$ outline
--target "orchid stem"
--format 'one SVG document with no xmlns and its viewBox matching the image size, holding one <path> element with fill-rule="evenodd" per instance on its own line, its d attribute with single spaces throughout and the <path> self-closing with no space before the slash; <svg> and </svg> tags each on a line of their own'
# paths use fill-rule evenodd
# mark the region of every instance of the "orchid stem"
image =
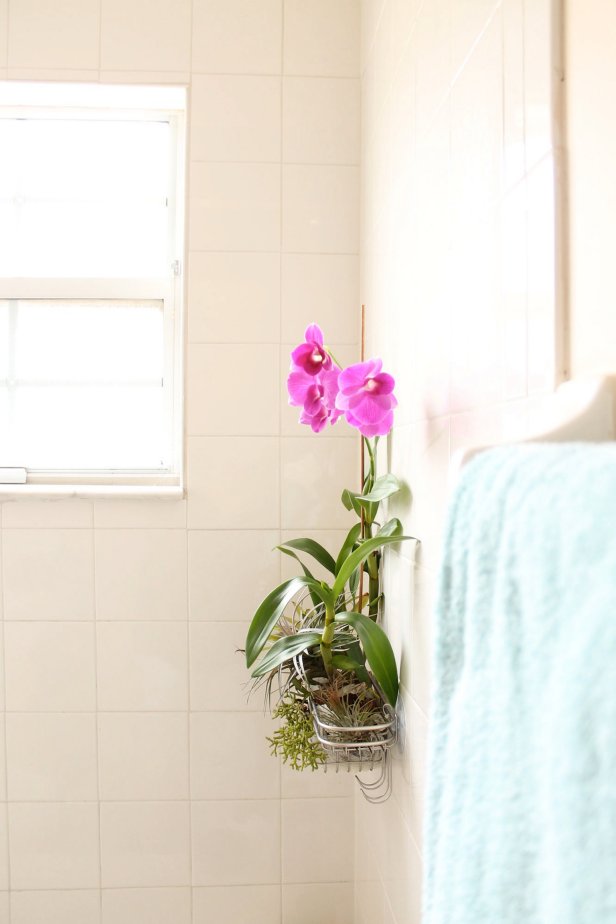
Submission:
<svg viewBox="0 0 616 924">
<path fill-rule="evenodd" d="M 340 362 L 333 353 L 331 349 L 330 347 L 329 349 L 326 345 L 325 350 L 334 362 L 341 370 L 344 368 Z"/>
</svg>

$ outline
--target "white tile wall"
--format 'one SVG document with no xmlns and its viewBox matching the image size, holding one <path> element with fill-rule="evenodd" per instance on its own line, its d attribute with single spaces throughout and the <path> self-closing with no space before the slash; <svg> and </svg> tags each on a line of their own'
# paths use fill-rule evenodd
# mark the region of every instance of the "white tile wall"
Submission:
<svg viewBox="0 0 616 924">
<path fill-rule="evenodd" d="M 99 70 L 99 32 L 100 0 L 62 0 L 51 5 L 41 0 L 21 0 L 11 8 L 8 24 L 8 63 L 10 68 L 33 68 L 90 69 Z"/>
<path fill-rule="evenodd" d="M 195 885 L 207 886 L 278 883 L 280 879 L 281 846 L 280 831 L 280 809 L 276 800 L 263 800 L 221 801 L 193 801 L 192 809 L 193 863 L 193 881 Z"/>
<path fill-rule="evenodd" d="M 128 5 L 118 0 L 106 0 L 101 5 L 101 69 L 115 71 L 187 71 L 190 66 L 191 38 L 191 5 L 189 0 L 158 0 L 154 6 L 147 0 L 132 0 Z"/>
<path fill-rule="evenodd" d="M 13 892 L 11 896 L 11 924 L 100 924 L 100 896 L 98 890 L 76 890 L 70 891 L 54 890 L 52 891 L 27 891 Z"/>
<path fill-rule="evenodd" d="M 195 888 L 194 893 L 194 924 L 235 924 L 239 921 L 249 920 L 254 924 L 271 924 L 271 922 L 280 920 L 281 910 L 280 887 L 268 885 L 246 885 L 237 887 L 225 887 Z"/>
<path fill-rule="evenodd" d="M 7 799 L 18 802 L 95 802 L 98 797 L 97 772 L 97 745 L 96 718 L 94 714 L 31 713 L 17 714 L 13 713 L 6 716 L 7 786 Z"/>
<path fill-rule="evenodd" d="M 210 162 L 206 163 L 195 161 L 191 167 L 190 232 L 191 247 L 197 251 L 227 250 L 232 251 L 276 251 L 280 244 L 280 207 L 281 203 L 280 166 L 275 164 Z"/>
<path fill-rule="evenodd" d="M 63 889 L 87 889 L 98 888 L 100 883 L 99 828 L 99 811 L 96 803 L 40 802 L 25 803 L 13 802 L 8 805 L 11 888 L 16 890 Z"/>
<path fill-rule="evenodd" d="M 282 26 L 283 10 L 281 0 L 260 0 L 259 4 L 251 0 L 193 0 L 193 70 L 199 73 L 248 74 L 281 74 Z"/>
<path fill-rule="evenodd" d="M 361 298 L 367 305 L 369 353 L 380 355 L 397 380 L 399 408 L 386 454 L 391 470 L 409 482 L 412 495 L 389 505 L 411 534 L 422 540 L 415 562 L 410 545 L 386 558 L 386 611 L 388 631 L 401 660 L 403 751 L 394 764 L 394 794 L 384 806 L 370 806 L 356 798 L 355 924 L 419 924 L 421 917 L 422 834 L 426 777 L 426 741 L 429 727 L 431 627 L 451 455 L 459 446 L 519 438 L 527 432 L 529 397 L 550 391 L 556 377 L 554 264 L 552 174 L 549 110 L 549 3 L 501 0 L 363 0 L 362 5 L 362 219 Z M 531 217 L 528 195 L 533 182 L 535 214 Z"/>
<path fill-rule="evenodd" d="M 175 886 L 186 886 L 190 884 L 190 807 L 188 802 L 173 802 L 155 801 L 151 802 L 105 802 L 101 804 L 100 824 L 101 846 L 101 877 L 103 888 Z"/>
<path fill-rule="evenodd" d="M 167 924 L 172 921 L 176 924 L 191 924 L 191 894 L 189 888 L 163 888 L 141 889 L 131 888 L 129 889 L 108 889 L 103 892 L 102 917 L 103 924 L 132 924 L 139 921 L 146 921 L 150 924 Z"/>
<path fill-rule="evenodd" d="M 216 343 L 277 343 L 280 330 L 280 253 L 240 253 L 218 252 L 193 254 L 189 265 L 189 300 L 191 311 L 188 320 L 188 336 L 191 343 L 209 342 Z"/>
<path fill-rule="evenodd" d="M 350 825 L 352 779 L 325 775 L 293 775 L 270 756 L 265 736 L 274 729 L 258 697 L 246 703 L 247 674 L 241 653 L 247 623 L 261 599 L 281 578 L 280 531 L 316 528 L 325 540 L 337 541 L 346 524 L 338 493 L 356 477 L 354 442 L 341 426 L 321 439 L 301 431 L 283 393 L 289 350 L 312 320 L 321 323 L 331 346 L 349 362 L 356 357 L 359 289 L 359 0 L 300 2 L 291 0 L 74 0 L 0 0 L 0 78 L 187 84 L 190 102 L 187 292 L 187 498 L 180 501 L 127 500 L 8 502 L 1 505 L 0 609 L 6 618 L 0 638 L 0 708 L 8 714 L 0 716 L 0 924 L 33 924 L 308 924 L 320 924 L 335 905 L 335 924 L 348 924 L 351 859 L 318 862 L 307 878 L 298 855 L 282 877 L 281 802 L 300 815 Z"/>
<path fill-rule="evenodd" d="M 214 161 L 279 162 L 281 137 L 281 78 L 273 76 L 205 75 L 196 75 L 192 84 L 192 101 L 195 113 L 191 128 L 191 157 L 193 161 Z"/>
<path fill-rule="evenodd" d="M 569 299 L 571 330 L 570 343 L 573 375 L 615 370 L 616 314 L 614 310 L 614 279 L 604 268 L 611 265 L 611 243 L 614 237 L 613 225 L 616 199 L 616 180 L 614 169 L 616 146 L 616 131 L 606 112 L 616 81 L 611 39 L 615 26 L 616 9 L 597 0 L 587 3 L 580 0 L 567 0 L 565 4 L 567 81 L 566 85 L 567 135 L 561 142 L 566 145 L 570 235 L 569 242 Z"/>
</svg>

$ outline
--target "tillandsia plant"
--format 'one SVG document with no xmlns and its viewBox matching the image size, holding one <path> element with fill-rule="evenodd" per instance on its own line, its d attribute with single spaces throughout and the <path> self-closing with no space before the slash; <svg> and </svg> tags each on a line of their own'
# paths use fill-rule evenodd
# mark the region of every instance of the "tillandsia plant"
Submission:
<svg viewBox="0 0 616 924">
<path fill-rule="evenodd" d="M 342 490 L 341 502 L 358 516 L 335 559 L 322 545 L 310 538 L 291 539 L 276 548 L 298 561 L 303 574 L 283 582 L 266 597 L 256 611 L 247 634 L 245 655 L 256 686 L 264 682 L 268 701 L 275 690 L 280 699 L 273 715 L 284 723 L 270 740 L 271 748 L 295 769 L 316 768 L 327 757 L 311 733 L 313 712 L 317 710 L 330 724 L 345 730 L 366 728 L 383 720 L 385 703 L 394 709 L 398 694 L 398 671 L 391 644 L 378 622 L 381 606 L 381 556 L 385 546 L 410 538 L 402 535 L 402 524 L 395 517 L 383 523 L 378 520 L 381 502 L 400 490 L 401 485 L 391 473 L 377 478 L 376 464 L 378 439 L 391 431 L 396 402 L 393 377 L 382 370 L 381 359 L 369 359 L 343 368 L 326 345 L 319 325 L 311 324 L 305 332 L 305 340 L 293 350 L 287 384 L 290 404 L 301 408 L 299 421 L 319 433 L 343 417 L 361 433 L 363 478 L 360 491 Z M 328 580 L 317 580 L 306 558 L 315 560 L 328 574 Z M 367 573 L 367 594 L 363 589 L 364 568 Z"/>
</svg>

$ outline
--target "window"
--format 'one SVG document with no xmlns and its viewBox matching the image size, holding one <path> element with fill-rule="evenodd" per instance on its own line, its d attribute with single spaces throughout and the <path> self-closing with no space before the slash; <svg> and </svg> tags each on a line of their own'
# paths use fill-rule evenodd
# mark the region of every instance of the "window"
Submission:
<svg viewBox="0 0 616 924">
<path fill-rule="evenodd" d="M 185 94 L 183 89 L 0 83 L 0 483 L 19 481 L 31 485 L 181 485 L 181 327 L 184 135 Z"/>
</svg>

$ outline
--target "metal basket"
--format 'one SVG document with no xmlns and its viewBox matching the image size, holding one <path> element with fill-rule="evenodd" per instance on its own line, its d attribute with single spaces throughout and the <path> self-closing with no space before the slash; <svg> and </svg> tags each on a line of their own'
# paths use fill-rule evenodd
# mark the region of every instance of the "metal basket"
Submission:
<svg viewBox="0 0 616 924">
<path fill-rule="evenodd" d="M 395 711 L 386 701 L 376 682 L 375 686 L 381 697 L 384 722 L 368 726 L 341 726 L 328 724 L 320 717 L 317 704 L 310 699 L 309 703 L 315 735 L 326 756 L 325 770 L 332 769 L 336 772 L 346 769 L 347 772 L 355 771 L 357 780 L 364 796 L 368 801 L 376 803 L 385 801 L 391 793 L 392 784 L 391 761 L 391 751 L 397 740 L 397 719 Z M 311 688 L 304 667 L 302 656 L 295 659 L 296 668 L 304 680 L 307 687 Z M 377 769 L 379 773 L 375 780 L 368 782 L 361 780 L 356 774 Z"/>
</svg>

